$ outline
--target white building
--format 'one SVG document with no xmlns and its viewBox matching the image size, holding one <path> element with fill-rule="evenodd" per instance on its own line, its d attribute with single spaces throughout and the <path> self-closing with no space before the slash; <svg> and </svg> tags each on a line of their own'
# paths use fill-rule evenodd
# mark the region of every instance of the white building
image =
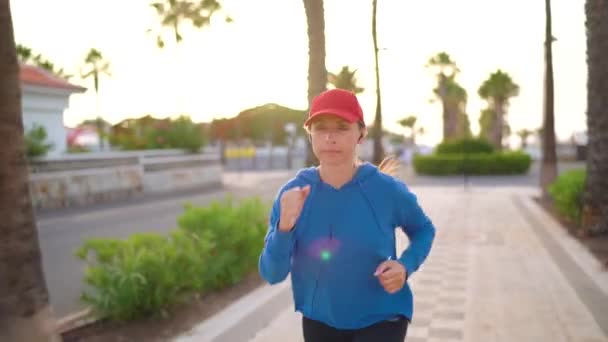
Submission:
<svg viewBox="0 0 608 342">
<path fill-rule="evenodd" d="M 64 124 L 63 115 L 69 104 L 69 99 L 72 94 L 77 93 L 83 93 L 87 89 L 72 84 L 51 74 L 45 70 L 34 66 L 21 64 L 20 69 L 20 77 L 22 93 L 22 116 L 24 127 L 26 131 L 36 124 L 43 126 L 46 130 L 48 136 L 47 140 L 53 144 L 53 149 L 46 155 L 51 156 L 57 156 L 67 151 L 67 133 Z"/>
</svg>

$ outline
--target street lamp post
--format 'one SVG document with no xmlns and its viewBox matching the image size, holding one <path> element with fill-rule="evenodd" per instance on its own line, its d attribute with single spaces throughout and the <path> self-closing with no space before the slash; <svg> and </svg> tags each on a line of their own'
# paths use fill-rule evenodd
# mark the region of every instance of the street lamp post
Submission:
<svg viewBox="0 0 608 342">
<path fill-rule="evenodd" d="M 284 129 L 287 134 L 287 167 L 290 171 L 292 168 L 293 160 L 293 152 L 292 150 L 293 146 L 293 142 L 295 135 L 296 131 L 296 127 L 294 123 L 290 122 L 285 124 Z"/>
</svg>

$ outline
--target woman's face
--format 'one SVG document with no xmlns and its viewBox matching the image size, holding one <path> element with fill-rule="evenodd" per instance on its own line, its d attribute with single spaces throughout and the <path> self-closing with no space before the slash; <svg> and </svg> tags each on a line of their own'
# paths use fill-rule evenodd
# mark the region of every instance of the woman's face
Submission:
<svg viewBox="0 0 608 342">
<path fill-rule="evenodd" d="M 329 114 L 322 115 L 312 120 L 309 129 L 311 136 L 313 152 L 322 164 L 328 164 L 337 165 L 347 163 L 352 163 L 356 154 L 356 146 L 365 135 L 365 130 L 360 128 L 357 123 L 351 123 L 334 115 Z"/>
</svg>

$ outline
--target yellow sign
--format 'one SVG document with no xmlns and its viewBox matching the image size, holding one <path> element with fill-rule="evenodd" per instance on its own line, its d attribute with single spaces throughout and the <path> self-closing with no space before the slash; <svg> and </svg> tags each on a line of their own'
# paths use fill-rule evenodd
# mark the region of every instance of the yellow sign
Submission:
<svg viewBox="0 0 608 342">
<path fill-rule="evenodd" d="M 256 152 L 255 147 L 245 147 L 241 148 L 226 148 L 225 151 L 225 157 L 229 159 L 234 158 L 251 158 L 255 156 Z"/>
</svg>

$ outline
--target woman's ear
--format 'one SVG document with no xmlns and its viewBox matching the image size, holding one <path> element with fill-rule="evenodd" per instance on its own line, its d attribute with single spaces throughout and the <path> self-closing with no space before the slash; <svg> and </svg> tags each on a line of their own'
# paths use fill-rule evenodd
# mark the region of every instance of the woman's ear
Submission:
<svg viewBox="0 0 608 342">
<path fill-rule="evenodd" d="M 366 137 L 368 132 L 367 133 L 367 129 L 362 129 L 360 135 L 359 140 L 358 138 L 358 143 L 361 143 L 365 137 Z"/>
</svg>

